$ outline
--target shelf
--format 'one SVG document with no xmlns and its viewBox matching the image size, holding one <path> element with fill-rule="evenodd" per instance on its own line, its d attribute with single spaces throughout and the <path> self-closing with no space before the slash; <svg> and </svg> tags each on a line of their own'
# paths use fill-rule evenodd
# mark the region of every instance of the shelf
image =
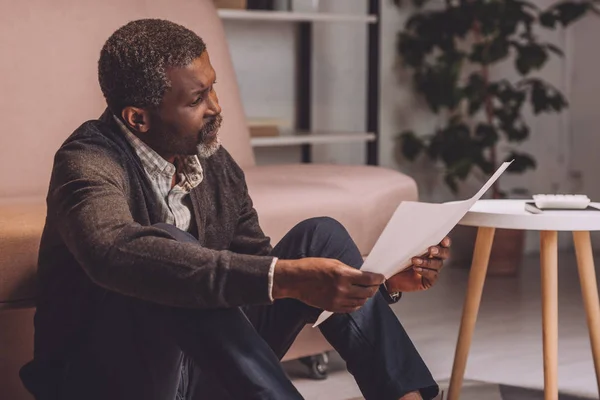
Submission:
<svg viewBox="0 0 600 400">
<path fill-rule="evenodd" d="M 344 22 L 367 23 L 376 23 L 378 18 L 374 15 L 359 15 L 347 14 L 325 13 L 307 13 L 301 12 L 279 11 L 246 10 L 226 9 L 219 9 L 218 14 L 222 19 L 239 20 L 274 21 L 309 22 Z"/>
<path fill-rule="evenodd" d="M 314 132 L 306 133 L 298 132 L 297 134 L 272 137 L 263 137 L 251 138 L 252 147 L 294 146 L 306 144 L 325 144 L 338 143 L 361 142 L 369 142 L 375 140 L 375 133 L 357 132 Z"/>
</svg>

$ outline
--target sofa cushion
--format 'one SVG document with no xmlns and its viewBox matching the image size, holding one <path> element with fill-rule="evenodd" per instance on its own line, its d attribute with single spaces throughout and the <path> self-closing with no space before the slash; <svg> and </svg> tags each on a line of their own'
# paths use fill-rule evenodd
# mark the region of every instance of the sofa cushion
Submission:
<svg viewBox="0 0 600 400">
<path fill-rule="evenodd" d="M 416 201 L 418 196 L 416 183 L 413 179 L 399 172 L 379 167 L 365 166 L 306 164 L 259 166 L 245 169 L 250 194 L 258 213 L 261 226 L 275 244 L 297 223 L 307 218 L 319 216 L 328 216 L 336 219 L 343 224 L 350 233 L 363 254 L 368 254 L 398 205 L 405 200 Z"/>
<path fill-rule="evenodd" d="M 31 301 L 35 294 L 35 274 L 40 240 L 46 215 L 46 206 L 43 198 L 24 199 L 17 198 L 13 199 L 3 199 L 0 203 L 0 240 L 0 303 L 11 303 Z"/>
<path fill-rule="evenodd" d="M 417 199 L 417 188 L 413 179 L 396 171 L 370 166 L 356 166 L 301 164 L 251 167 L 245 169 L 250 193 L 259 214 L 260 223 L 266 234 L 270 236 L 275 244 L 297 223 L 310 217 L 327 216 L 335 218 L 347 228 L 363 254 L 367 255 L 400 201 Z M 43 199 L 12 199 L 0 203 L 0 212 L 3 222 L 0 227 L 0 302 L 14 302 L 33 299 L 34 294 L 34 283 L 38 248 L 45 217 L 46 207 Z"/>
<path fill-rule="evenodd" d="M 21 367 L 33 357 L 33 351 L 34 329 L 33 324 L 34 312 L 34 308 L 4 309 L 0 303 L 0 398 L 8 400 L 33 400 L 33 396 L 27 392 L 20 380 L 18 372 Z"/>
</svg>

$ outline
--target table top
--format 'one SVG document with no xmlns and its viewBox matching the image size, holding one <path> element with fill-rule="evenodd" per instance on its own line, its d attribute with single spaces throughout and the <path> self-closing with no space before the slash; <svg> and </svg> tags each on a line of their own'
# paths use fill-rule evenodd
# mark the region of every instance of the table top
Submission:
<svg viewBox="0 0 600 400">
<path fill-rule="evenodd" d="M 600 230 L 600 212 L 579 210 L 567 211 L 546 211 L 542 214 L 531 214 L 525 210 L 525 203 L 533 200 L 479 200 L 459 223 L 460 225 L 480 227 L 489 227 L 505 229 L 563 231 L 595 231 Z M 592 204 L 600 207 L 600 203 L 592 203 Z"/>
</svg>

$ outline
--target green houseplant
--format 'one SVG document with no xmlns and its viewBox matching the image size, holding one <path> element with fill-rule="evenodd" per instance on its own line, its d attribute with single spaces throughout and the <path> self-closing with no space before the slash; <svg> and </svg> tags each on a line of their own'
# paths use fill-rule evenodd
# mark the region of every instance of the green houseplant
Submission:
<svg viewBox="0 0 600 400">
<path fill-rule="evenodd" d="M 397 138 L 402 157 L 411 161 L 424 157 L 442 167 L 445 182 L 453 193 L 458 193 L 460 182 L 474 176 L 485 179 L 491 175 L 503 160 L 515 160 L 508 173 L 523 173 L 536 167 L 534 156 L 519 149 L 518 145 L 529 138 L 530 129 L 524 116 L 530 109 L 533 115 L 560 112 L 567 106 L 567 100 L 558 89 L 535 75 L 553 57 L 563 57 L 561 49 L 551 43 L 540 40 L 540 31 L 567 27 L 590 12 L 598 13 L 598 0 L 572 0 L 560 1 L 543 10 L 531 2 L 516 0 L 448 0 L 427 6 L 427 0 L 413 0 L 414 13 L 408 20 L 398 36 L 397 49 L 404 67 L 411 72 L 415 90 L 441 122 L 432 132 L 403 131 Z M 492 73 L 495 65 L 508 62 L 513 65 L 520 79 L 513 81 Z M 507 197 L 507 193 L 497 181 L 490 192 L 493 198 Z M 509 244 L 507 248 L 523 248 L 523 235 L 510 233 L 517 244 Z M 402 0 L 393 0 L 400 7 L 404 6 Z M 508 264 L 515 265 L 515 259 Z"/>
</svg>

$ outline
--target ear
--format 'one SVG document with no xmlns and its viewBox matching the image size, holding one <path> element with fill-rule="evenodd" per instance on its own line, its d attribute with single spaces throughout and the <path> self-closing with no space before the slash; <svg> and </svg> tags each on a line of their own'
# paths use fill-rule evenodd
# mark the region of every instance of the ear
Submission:
<svg viewBox="0 0 600 400">
<path fill-rule="evenodd" d="M 128 128 L 135 132 L 141 133 L 145 133 L 149 131 L 150 127 L 150 116 L 148 111 L 141 108 L 130 106 L 126 106 L 128 107 L 123 108 L 121 115 L 123 120 L 126 124 Z"/>
</svg>

